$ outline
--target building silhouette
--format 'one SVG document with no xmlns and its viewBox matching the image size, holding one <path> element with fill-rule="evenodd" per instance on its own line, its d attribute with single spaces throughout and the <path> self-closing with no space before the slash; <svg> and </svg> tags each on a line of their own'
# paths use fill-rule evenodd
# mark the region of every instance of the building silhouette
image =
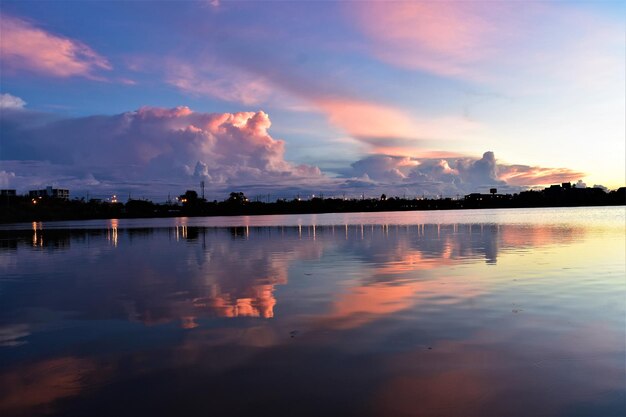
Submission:
<svg viewBox="0 0 626 417">
<path fill-rule="evenodd" d="M 3 189 L 1 190 L 0 191 L 0 196 L 3 197 L 16 197 L 16 190 L 14 189 Z"/>
<path fill-rule="evenodd" d="M 29 190 L 29 197 L 33 198 L 44 197 L 60 199 L 67 200 L 69 199 L 69 190 L 67 189 L 54 188 L 51 186 L 49 186 L 44 189 L 36 190 Z"/>
</svg>

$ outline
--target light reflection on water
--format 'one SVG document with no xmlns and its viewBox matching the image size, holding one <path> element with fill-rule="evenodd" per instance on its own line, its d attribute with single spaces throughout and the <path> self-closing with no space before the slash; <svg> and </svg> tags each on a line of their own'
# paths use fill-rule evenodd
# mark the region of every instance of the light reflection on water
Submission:
<svg viewBox="0 0 626 417">
<path fill-rule="evenodd" d="M 554 209 L 460 213 L 457 223 L 450 213 L 418 213 L 411 224 L 409 213 L 367 213 L 340 215 L 257 218 L 207 219 L 121 220 L 56 224 L 37 223 L 0 232 L 0 415 L 262 415 L 571 416 L 620 416 L 625 412 L 625 249 L 624 208 L 618 208 Z M 234 227 L 216 227 L 227 220 Z"/>
</svg>

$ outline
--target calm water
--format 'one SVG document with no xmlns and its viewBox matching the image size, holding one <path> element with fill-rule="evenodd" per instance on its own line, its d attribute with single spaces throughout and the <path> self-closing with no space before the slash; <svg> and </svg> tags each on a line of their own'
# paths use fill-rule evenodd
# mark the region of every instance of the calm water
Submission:
<svg viewBox="0 0 626 417">
<path fill-rule="evenodd" d="M 595 208 L 345 214 L 294 216 L 87 221 L 1 226 L 0 231 L 0 415 L 5 416 L 174 416 L 178 415 L 251 416 L 622 416 L 626 414 L 626 349 L 625 208 Z"/>
</svg>

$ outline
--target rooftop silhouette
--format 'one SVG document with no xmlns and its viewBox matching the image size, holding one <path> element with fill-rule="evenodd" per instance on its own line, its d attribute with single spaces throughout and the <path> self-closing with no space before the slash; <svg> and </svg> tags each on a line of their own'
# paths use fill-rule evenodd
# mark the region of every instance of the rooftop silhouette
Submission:
<svg viewBox="0 0 626 417">
<path fill-rule="evenodd" d="M 117 197 L 104 201 L 100 199 L 68 199 L 69 191 L 64 189 L 49 189 L 26 196 L 18 196 L 14 190 L 1 190 L 0 222 L 15 222 L 83 219 L 195 216 L 215 216 L 354 212 L 469 209 L 592 206 L 626 205 L 626 186 L 609 192 L 599 188 L 578 188 L 568 183 L 553 185 L 542 190 L 531 190 L 513 194 L 498 194 L 497 189 L 492 188 L 489 194 L 473 193 L 460 198 L 413 198 L 389 197 L 384 194 L 377 198 L 333 198 L 313 197 L 309 199 L 278 199 L 272 202 L 252 201 L 241 192 L 231 192 L 227 199 L 210 201 L 198 196 L 196 191 L 188 190 L 173 202 L 157 203 L 147 200 L 129 199 L 124 203 L 118 201 Z"/>
</svg>

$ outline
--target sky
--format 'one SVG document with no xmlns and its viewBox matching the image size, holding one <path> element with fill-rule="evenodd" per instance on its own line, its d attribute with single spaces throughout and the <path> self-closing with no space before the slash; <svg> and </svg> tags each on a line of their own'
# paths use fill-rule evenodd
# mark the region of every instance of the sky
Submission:
<svg viewBox="0 0 626 417">
<path fill-rule="evenodd" d="M 25 191 L 50 185 L 70 189 L 72 195 L 102 197 L 117 194 L 159 200 L 205 185 L 208 198 L 222 199 L 231 191 L 276 197 L 391 195 L 452 197 L 495 187 L 505 193 L 569 181 L 584 186 L 622 187 L 626 182 L 626 65 L 626 5 L 619 1 L 452 1 L 159 1 L 1 1 L 0 6 L 0 187 Z"/>
</svg>

